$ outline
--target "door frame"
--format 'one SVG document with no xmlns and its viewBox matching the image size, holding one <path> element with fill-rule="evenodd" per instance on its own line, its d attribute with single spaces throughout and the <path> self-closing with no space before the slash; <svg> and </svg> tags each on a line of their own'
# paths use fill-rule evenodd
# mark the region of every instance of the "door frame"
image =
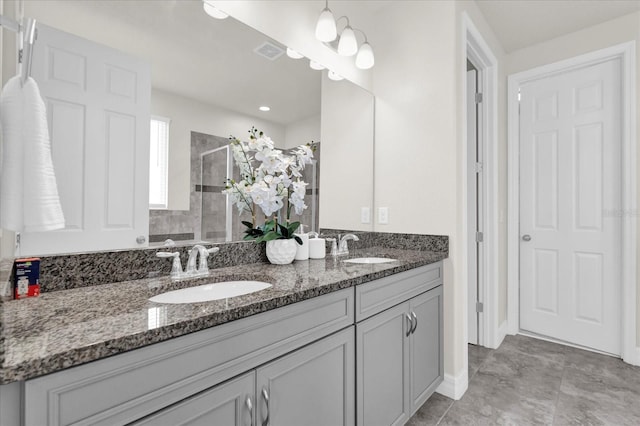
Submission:
<svg viewBox="0 0 640 426">
<path fill-rule="evenodd" d="M 498 348 L 506 335 L 506 328 L 500 328 L 498 314 L 498 234 L 498 69 L 498 60 L 480 32 L 467 13 L 462 12 L 462 36 L 461 69 L 462 91 L 459 95 L 462 99 L 462 134 L 460 162 L 463 200 L 461 209 L 462 215 L 462 262 L 465 266 L 462 279 L 465 284 L 463 290 L 463 300 L 468 304 L 468 294 L 467 257 L 469 243 L 476 243 L 467 240 L 468 204 L 466 199 L 467 187 L 467 130 L 466 93 L 467 89 L 466 78 L 466 59 L 470 60 L 478 70 L 479 80 L 478 87 L 482 87 L 483 99 L 479 106 L 478 137 L 482 144 L 483 172 L 484 176 L 482 189 L 484 200 L 482 208 L 483 250 L 484 254 L 480 268 L 480 284 L 479 299 L 484 304 L 483 317 L 480 321 L 479 344 L 489 348 Z M 465 350 L 463 356 L 465 370 L 468 362 L 466 347 L 468 343 L 468 329 L 467 307 L 463 311 L 464 334 L 463 334 Z"/>
<path fill-rule="evenodd" d="M 507 261 L 508 303 L 508 332 L 513 335 L 520 333 L 519 318 L 519 253 L 520 243 L 519 220 L 520 213 L 519 202 L 519 102 L 518 98 L 520 86 L 530 81 L 578 69 L 617 58 L 621 60 L 622 136 L 621 154 L 622 158 L 622 209 L 620 213 L 622 220 L 622 278 L 621 299 L 622 345 L 620 349 L 621 357 L 625 362 L 640 366 L 640 350 L 636 350 L 636 308 L 637 277 L 636 264 L 637 242 L 636 216 L 637 212 L 636 165 L 636 66 L 636 41 L 630 41 L 554 63 L 538 67 L 508 76 L 508 162 L 507 166 L 508 206 Z"/>
</svg>

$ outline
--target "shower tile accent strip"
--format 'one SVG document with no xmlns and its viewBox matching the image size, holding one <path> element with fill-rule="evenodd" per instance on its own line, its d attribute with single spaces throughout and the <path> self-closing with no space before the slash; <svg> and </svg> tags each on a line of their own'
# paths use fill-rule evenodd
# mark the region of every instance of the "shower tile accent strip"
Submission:
<svg viewBox="0 0 640 426">
<path fill-rule="evenodd" d="M 186 245 L 181 244 L 175 247 L 159 247 L 140 249 L 45 256 L 41 256 L 40 273 L 41 292 L 46 292 L 165 276 L 169 275 L 172 266 L 170 260 L 156 257 L 158 251 L 179 251 L 183 268 L 185 268 L 192 244 Z M 350 250 L 362 250 L 378 247 L 396 249 L 448 253 L 448 236 L 370 232 L 330 229 L 321 229 L 322 237 L 335 237 L 339 234 L 354 233 L 359 237 L 360 241 L 349 241 Z M 257 244 L 251 241 L 214 244 L 220 248 L 219 252 L 209 257 L 209 268 L 214 269 L 248 264 L 268 262 L 264 244 Z M 4 300 L 11 298 L 11 275 L 12 261 L 5 260 L 0 263 L 0 291 L 9 289 Z M 327 242 L 327 254 L 332 246 Z M 203 244 L 208 248 L 213 244 Z"/>
<path fill-rule="evenodd" d="M 149 242 L 152 243 L 164 242 L 168 239 L 175 241 L 183 241 L 187 240 L 192 241 L 196 239 L 193 233 L 177 233 L 175 234 L 163 234 L 149 235 Z"/>
</svg>

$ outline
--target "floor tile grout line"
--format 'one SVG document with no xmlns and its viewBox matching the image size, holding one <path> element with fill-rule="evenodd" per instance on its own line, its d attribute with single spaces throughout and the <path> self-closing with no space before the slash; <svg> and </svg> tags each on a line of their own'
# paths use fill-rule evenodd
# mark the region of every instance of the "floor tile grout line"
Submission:
<svg viewBox="0 0 640 426">
<path fill-rule="evenodd" d="M 439 419 L 436 424 L 436 426 L 440 425 L 440 424 L 446 415 L 450 410 L 456 402 L 455 400 L 452 400 L 452 402 Z"/>
<path fill-rule="evenodd" d="M 556 425 L 556 416 L 558 412 L 558 405 L 561 393 L 562 386 L 565 380 L 567 372 L 567 355 L 565 352 L 564 356 L 563 367 L 562 377 L 561 378 L 560 383 L 553 410 L 553 414 L 552 425 Z"/>
</svg>

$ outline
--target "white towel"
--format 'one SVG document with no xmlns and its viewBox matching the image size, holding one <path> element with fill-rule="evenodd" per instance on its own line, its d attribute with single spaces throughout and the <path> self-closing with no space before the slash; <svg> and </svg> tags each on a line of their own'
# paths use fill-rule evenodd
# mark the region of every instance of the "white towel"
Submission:
<svg viewBox="0 0 640 426">
<path fill-rule="evenodd" d="M 36 82 L 31 77 L 21 87 L 20 76 L 9 79 L 0 96 L 0 124 L 2 128 L 2 148 L 0 152 L 0 227 L 19 232 L 36 232 L 49 231 L 64 228 L 65 222 L 59 197 L 52 159 L 45 104 L 42 99 Z"/>
</svg>

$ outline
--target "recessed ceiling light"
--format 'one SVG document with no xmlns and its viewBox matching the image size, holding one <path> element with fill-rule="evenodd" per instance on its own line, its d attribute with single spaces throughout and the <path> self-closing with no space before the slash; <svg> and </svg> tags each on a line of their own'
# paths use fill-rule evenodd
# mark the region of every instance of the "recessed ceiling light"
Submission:
<svg viewBox="0 0 640 426">
<path fill-rule="evenodd" d="M 203 0 L 203 7 L 205 12 L 210 16 L 217 19 L 226 19 L 229 15 L 212 5 L 206 0 Z"/>
<path fill-rule="evenodd" d="M 259 109 L 261 111 L 266 112 L 270 111 L 270 107 L 266 106 L 260 106 Z"/>
<path fill-rule="evenodd" d="M 304 57 L 303 55 L 290 48 L 287 47 L 287 48 L 286 52 L 288 57 L 295 59 L 300 59 Z"/>
<path fill-rule="evenodd" d="M 317 62 L 310 60 L 310 68 L 314 69 L 315 70 L 321 70 L 325 69 L 325 67 Z"/>
</svg>

